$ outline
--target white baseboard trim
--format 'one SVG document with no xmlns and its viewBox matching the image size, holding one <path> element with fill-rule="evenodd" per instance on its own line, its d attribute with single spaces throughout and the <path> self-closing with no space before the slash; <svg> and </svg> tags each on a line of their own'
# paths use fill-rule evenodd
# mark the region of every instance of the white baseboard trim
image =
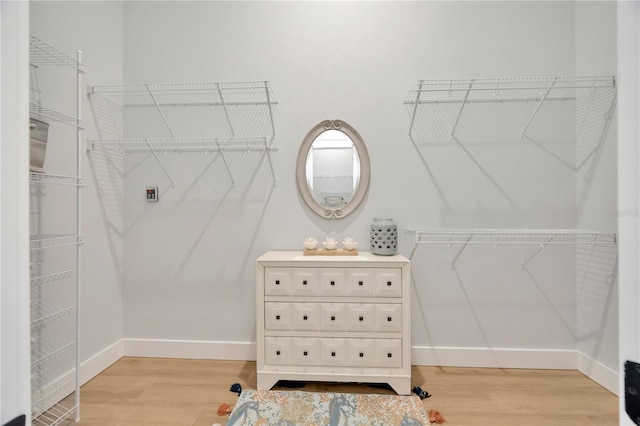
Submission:
<svg viewBox="0 0 640 426">
<path fill-rule="evenodd" d="M 577 352 L 577 368 L 580 372 L 619 397 L 619 374 L 615 371 L 581 352 Z"/>
<path fill-rule="evenodd" d="M 80 370 L 80 384 L 83 385 L 103 371 L 118 360 L 124 355 L 123 346 L 123 340 L 119 340 L 81 363 Z"/>
<path fill-rule="evenodd" d="M 79 367 L 79 385 L 81 386 L 85 384 L 118 360 L 123 356 L 123 341 L 119 340 L 93 356 L 81 363 Z M 75 369 L 71 369 L 46 385 L 46 389 L 61 389 L 59 396 L 60 400 L 51 399 L 45 402 L 38 412 L 34 413 L 34 418 L 51 408 L 56 403 L 75 392 Z"/>
<path fill-rule="evenodd" d="M 412 351 L 412 364 L 417 365 L 461 367 L 496 368 L 521 368 L 544 369 L 577 369 L 576 350 L 517 349 L 505 348 L 440 347 L 421 347 L 413 346 Z"/>
<path fill-rule="evenodd" d="M 245 360 L 256 361 L 256 343 L 252 342 L 197 341 L 185 340 L 132 339 L 131 339 L 124 339 L 124 356 L 167 358 L 200 359 L 235 360 Z"/>
<path fill-rule="evenodd" d="M 413 346 L 412 351 L 412 365 L 463 367 L 492 368 L 570 369 L 579 371 L 613 393 L 618 394 L 618 373 L 582 353 L 572 350 L 532 349 L 454 347 L 427 347 Z M 256 342 L 196 341 L 182 340 L 136 339 L 122 339 L 81 364 L 81 384 L 84 384 L 123 356 L 166 358 L 256 361 Z"/>
</svg>

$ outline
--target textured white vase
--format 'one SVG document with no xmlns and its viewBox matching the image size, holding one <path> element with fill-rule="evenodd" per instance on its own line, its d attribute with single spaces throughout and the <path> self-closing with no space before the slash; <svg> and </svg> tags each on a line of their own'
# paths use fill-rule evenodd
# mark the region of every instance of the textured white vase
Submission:
<svg viewBox="0 0 640 426">
<path fill-rule="evenodd" d="M 397 253 L 398 235 L 397 226 L 391 218 L 374 218 L 370 228 L 371 252 L 376 255 L 393 255 Z"/>
</svg>

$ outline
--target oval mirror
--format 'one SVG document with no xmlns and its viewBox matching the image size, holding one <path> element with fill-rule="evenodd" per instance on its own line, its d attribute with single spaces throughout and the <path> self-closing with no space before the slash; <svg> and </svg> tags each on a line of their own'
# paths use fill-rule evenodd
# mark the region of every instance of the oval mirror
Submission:
<svg viewBox="0 0 640 426">
<path fill-rule="evenodd" d="M 325 218 L 334 219 L 344 217 L 353 212 L 363 200 L 369 187 L 370 167 L 367 149 L 361 137 L 353 127 L 343 121 L 337 120 L 325 120 L 313 127 L 305 137 L 299 151 L 296 169 L 297 186 L 301 196 L 312 211 Z"/>
</svg>

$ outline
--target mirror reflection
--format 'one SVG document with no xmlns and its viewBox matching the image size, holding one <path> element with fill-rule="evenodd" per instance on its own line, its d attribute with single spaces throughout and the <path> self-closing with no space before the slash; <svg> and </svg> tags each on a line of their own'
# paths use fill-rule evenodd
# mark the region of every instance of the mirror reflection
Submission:
<svg viewBox="0 0 640 426">
<path fill-rule="evenodd" d="M 350 201 L 358 186 L 360 178 L 360 163 L 357 150 L 351 138 L 340 130 L 331 129 L 323 132 L 315 138 L 308 153 L 306 161 L 306 176 L 307 184 L 316 202 L 326 209 L 341 209 Z"/>
</svg>

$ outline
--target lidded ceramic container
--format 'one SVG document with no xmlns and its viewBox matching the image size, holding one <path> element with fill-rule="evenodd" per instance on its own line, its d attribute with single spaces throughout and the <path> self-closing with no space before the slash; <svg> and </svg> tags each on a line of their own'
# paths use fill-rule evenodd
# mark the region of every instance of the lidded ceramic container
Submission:
<svg viewBox="0 0 640 426">
<path fill-rule="evenodd" d="M 398 237 L 398 233 L 397 226 L 391 218 L 374 218 L 370 228 L 371 253 L 377 255 L 393 255 L 397 253 Z"/>
</svg>

